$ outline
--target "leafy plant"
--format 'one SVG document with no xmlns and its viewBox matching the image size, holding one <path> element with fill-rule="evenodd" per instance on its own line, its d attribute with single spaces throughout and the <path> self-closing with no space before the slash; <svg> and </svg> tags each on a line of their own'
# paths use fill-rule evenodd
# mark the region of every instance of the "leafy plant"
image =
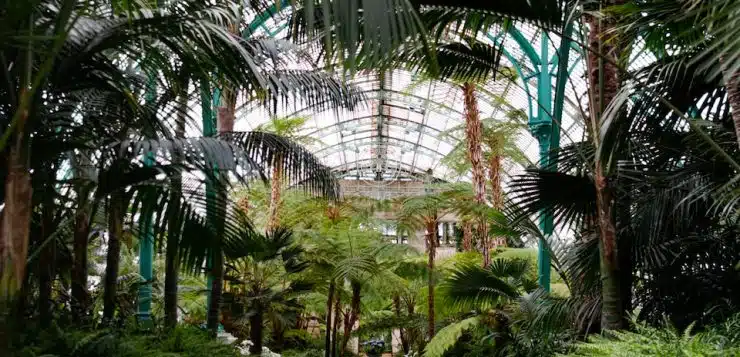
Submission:
<svg viewBox="0 0 740 357">
<path fill-rule="evenodd" d="M 606 357 L 635 356 L 695 357 L 724 356 L 740 356 L 740 347 L 736 344 L 732 346 L 717 342 L 719 339 L 717 335 L 711 332 L 707 333 L 692 334 L 693 324 L 684 330 L 680 331 L 669 325 L 659 328 L 648 326 L 642 323 L 636 323 L 633 331 L 611 331 L 604 335 L 590 337 L 588 342 L 576 345 L 574 352 L 562 356 L 592 356 L 597 357 L 602 356 Z"/>
</svg>

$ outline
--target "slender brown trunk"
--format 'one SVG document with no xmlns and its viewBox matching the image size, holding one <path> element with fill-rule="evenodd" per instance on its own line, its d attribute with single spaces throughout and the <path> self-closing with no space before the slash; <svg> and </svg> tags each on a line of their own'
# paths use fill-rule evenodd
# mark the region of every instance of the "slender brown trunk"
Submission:
<svg viewBox="0 0 740 357">
<path fill-rule="evenodd" d="M 325 348 L 325 357 L 331 357 L 331 339 L 332 309 L 332 305 L 334 296 L 335 288 L 335 282 L 332 280 L 329 285 L 327 296 L 327 302 L 326 325 Z"/>
<path fill-rule="evenodd" d="M 121 241 L 123 230 L 123 219 L 124 213 L 123 201 L 121 192 L 115 192 L 110 195 L 109 201 L 108 220 L 108 244 L 106 260 L 106 267 L 103 303 L 104 303 L 103 316 L 104 323 L 111 323 L 115 314 L 116 302 L 118 273 L 120 260 Z"/>
<path fill-rule="evenodd" d="M 28 246 L 33 192 L 28 160 L 28 143 L 24 135 L 16 135 L 8 157 L 8 168 L 5 186 L 5 205 L 3 209 L 2 231 L 0 231 L 0 302 L 8 301 L 14 298 L 24 282 L 28 252 Z"/>
<path fill-rule="evenodd" d="M 358 322 L 361 297 L 361 284 L 358 282 L 351 282 L 352 296 L 350 304 L 350 311 L 349 318 L 345 320 L 344 327 L 344 333 L 341 346 L 340 356 L 344 356 L 352 331 L 357 320 Z"/>
<path fill-rule="evenodd" d="M 338 293 L 335 303 L 334 312 L 334 320 L 332 324 L 333 325 L 332 330 L 332 346 L 331 356 L 334 357 L 337 355 L 337 347 L 338 345 L 337 336 L 339 325 L 341 306 L 341 297 Z"/>
<path fill-rule="evenodd" d="M 278 227 L 280 223 L 279 216 L 279 210 L 281 202 L 282 178 L 282 158 L 277 154 L 273 169 L 271 185 L 271 194 L 268 220 L 267 225 L 267 231 L 270 232 Z"/>
<path fill-rule="evenodd" d="M 602 287 L 602 315 L 601 328 L 615 330 L 623 328 L 625 322 L 623 309 L 620 278 L 613 191 L 609 186 L 607 176 L 608 169 L 597 156 L 594 167 L 594 175 L 597 203 L 597 214 L 600 236 L 599 246 L 600 256 L 600 267 Z M 607 105 L 615 98 L 620 86 L 619 72 L 616 64 L 618 60 L 618 44 L 613 36 L 615 24 L 614 19 L 586 15 L 585 21 L 590 27 L 588 38 L 588 64 L 591 128 L 594 132 L 592 136 L 594 147 L 599 148 L 600 144 L 600 136 L 598 132 L 601 122 L 601 118 Z M 607 0 L 604 5 L 609 6 L 623 4 L 625 0 Z"/>
<path fill-rule="evenodd" d="M 399 336 L 404 354 L 409 354 L 409 345 L 404 328 L 399 327 Z M 401 303 L 400 298 L 397 294 L 393 298 L 393 305 L 395 314 L 397 318 L 401 319 Z"/>
<path fill-rule="evenodd" d="M 165 257 L 165 271 L 164 302 L 165 326 L 171 328 L 177 324 L 178 312 L 178 291 L 179 269 L 179 241 L 182 223 L 180 219 L 180 201 L 182 194 L 182 179 L 181 175 L 178 171 L 171 179 L 170 198 L 170 214 L 168 226 L 167 239 Z M 179 108 L 176 122 L 175 135 L 175 139 L 181 139 L 185 137 L 185 130 L 186 114 L 188 107 L 188 100 L 187 91 L 188 83 L 186 80 L 179 94 Z M 173 162 L 178 165 L 182 160 L 182 155 L 179 151 L 174 153 L 173 158 Z"/>
<path fill-rule="evenodd" d="M 473 190 L 475 195 L 475 199 L 478 204 L 485 204 L 485 180 L 482 150 L 481 146 L 482 140 L 482 129 L 479 114 L 475 89 L 475 84 L 469 83 L 463 84 L 466 133 L 468 159 L 471 162 Z M 483 266 L 486 267 L 490 264 L 490 259 L 487 227 L 487 223 L 482 216 L 479 220 L 477 227 L 481 241 L 480 245 L 483 256 Z"/>
<path fill-rule="evenodd" d="M 250 327 L 250 339 L 253 344 L 250 348 L 250 354 L 257 355 L 261 355 L 262 351 L 263 324 L 263 312 L 261 307 L 257 307 L 256 311 L 251 315 L 249 319 Z"/>
<path fill-rule="evenodd" d="M 435 333 L 435 314 L 434 297 L 435 285 L 434 272 L 436 248 L 436 233 L 437 223 L 436 219 L 432 219 L 427 222 L 427 236 L 428 262 L 428 335 L 431 340 Z"/>
</svg>

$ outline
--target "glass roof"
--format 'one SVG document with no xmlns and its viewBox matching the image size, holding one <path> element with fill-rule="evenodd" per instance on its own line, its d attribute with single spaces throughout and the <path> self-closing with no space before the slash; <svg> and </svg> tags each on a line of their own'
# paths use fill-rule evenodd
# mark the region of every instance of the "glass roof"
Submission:
<svg viewBox="0 0 740 357">
<path fill-rule="evenodd" d="M 315 111 L 311 108 L 291 106 L 279 108 L 277 116 L 301 116 L 309 118 L 299 134 L 314 139 L 307 147 L 342 178 L 369 179 L 412 179 L 431 173 L 435 178 L 447 181 L 470 180 L 468 175 L 458 175 L 440 161 L 457 145 L 461 143 L 463 133 L 441 135 L 453 128 L 464 126 L 462 89 L 453 83 L 424 80 L 404 69 L 385 72 L 369 71 L 357 74 L 348 81 L 363 91 L 367 98 L 365 103 L 354 111 L 342 110 Z M 518 111 L 530 117 L 537 114 L 537 90 L 536 65 L 511 34 L 494 29 L 490 35 L 479 40 L 489 42 L 496 41 L 507 50 L 500 66 L 518 74 L 514 80 L 501 76 L 480 86 L 477 92 L 480 117 L 509 120 L 509 112 Z M 566 86 L 561 139 L 561 145 L 580 140 L 583 134 L 580 117 L 586 106 L 585 60 L 577 49 L 571 49 L 569 60 L 570 78 Z M 268 121 L 271 115 L 263 108 L 244 105 L 237 114 L 236 130 L 250 130 Z M 515 144 L 533 164 L 540 158 L 537 140 L 527 132 L 522 132 Z M 286 37 L 286 20 L 284 16 L 281 20 L 270 19 L 258 28 L 254 36 Z M 536 27 L 518 24 L 517 28 L 522 40 L 541 53 L 543 36 Z M 549 57 L 546 67 L 551 76 L 552 93 L 555 92 L 555 75 L 556 49 L 560 42 L 559 36 L 545 37 Z M 520 173 L 523 168 L 520 164 L 505 161 L 504 168 L 508 176 Z M 519 119 L 525 125 L 527 119 Z"/>
</svg>

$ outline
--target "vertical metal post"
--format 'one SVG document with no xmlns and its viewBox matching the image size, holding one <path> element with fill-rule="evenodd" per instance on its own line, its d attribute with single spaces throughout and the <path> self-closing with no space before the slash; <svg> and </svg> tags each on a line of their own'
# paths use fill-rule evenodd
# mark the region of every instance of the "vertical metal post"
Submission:
<svg viewBox="0 0 740 357">
<path fill-rule="evenodd" d="M 544 60 L 540 64 L 537 92 L 538 110 L 538 116 L 530 119 L 530 129 L 538 140 L 540 155 L 539 165 L 541 169 L 550 170 L 555 170 L 557 163 L 557 154 L 560 144 L 560 132 L 564 102 L 565 88 L 568 79 L 569 71 L 568 60 L 571 47 L 570 37 L 573 29 L 573 24 L 569 23 L 566 27 L 558 50 L 556 55 L 552 57 L 552 61 L 556 61 L 557 75 L 555 93 L 553 97 L 551 75 L 548 66 L 551 64 Z M 538 283 L 543 290 L 550 291 L 551 271 L 551 259 L 548 244 L 544 238 L 538 242 Z M 545 212 L 540 216 L 539 223 L 540 229 L 545 238 L 549 238 L 552 234 L 554 229 L 554 218 L 552 212 Z M 543 29 L 541 40 L 540 58 L 549 59 L 549 40 L 548 35 Z"/>
<path fill-rule="evenodd" d="M 153 209 L 154 205 L 152 201 L 153 197 L 145 196 L 145 200 L 142 204 L 142 209 L 139 223 L 140 227 L 139 246 L 139 274 L 145 283 L 140 286 L 138 291 L 137 308 L 137 314 L 138 320 L 145 327 L 149 327 L 151 316 L 152 289 L 153 273 L 154 245 Z M 148 79 L 147 90 L 145 96 L 145 100 L 148 106 L 152 105 L 156 99 L 156 78 L 150 74 Z M 145 153 L 144 162 L 145 166 L 154 166 L 154 152 Z"/>
<path fill-rule="evenodd" d="M 540 65 L 537 92 L 538 111 L 537 120 L 531 128 L 539 142 L 540 167 L 545 168 L 549 166 L 550 152 L 552 148 L 551 136 L 553 127 L 551 114 L 552 110 L 552 92 L 551 79 L 549 71 L 549 40 L 547 32 L 543 29 L 541 33 Z M 547 247 L 547 243 L 544 239 L 540 239 L 538 243 L 538 282 L 540 287 L 546 291 L 550 291 L 550 255 Z M 548 237 L 552 234 L 553 228 L 553 216 L 549 212 L 540 216 L 539 226 L 544 236 Z"/>
<path fill-rule="evenodd" d="M 142 215 L 140 222 L 139 253 L 139 273 L 145 282 L 139 287 L 138 296 L 138 309 L 137 313 L 139 322 L 145 322 L 150 320 L 152 296 L 153 267 L 154 251 L 153 209 L 154 205 L 150 202 L 144 202 L 141 213 Z M 145 166 L 153 166 L 154 162 L 154 158 L 152 154 L 148 153 L 145 159 Z M 151 201 L 152 197 L 147 197 L 147 201 Z"/>
</svg>

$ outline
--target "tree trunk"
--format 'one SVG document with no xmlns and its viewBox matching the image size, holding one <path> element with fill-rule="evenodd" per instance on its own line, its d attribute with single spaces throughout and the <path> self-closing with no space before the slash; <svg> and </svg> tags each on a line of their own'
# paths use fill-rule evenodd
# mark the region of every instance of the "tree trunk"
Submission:
<svg viewBox="0 0 740 357">
<path fill-rule="evenodd" d="M 493 208 L 499 211 L 502 211 L 504 207 L 503 191 L 501 185 L 501 165 L 502 157 L 499 155 L 495 154 L 491 156 L 489 163 L 489 178 L 491 185 L 491 191 Z M 506 239 L 502 237 L 498 237 L 492 242 L 494 247 L 506 245 Z"/>
<path fill-rule="evenodd" d="M 207 326 L 212 336 L 216 336 L 218 332 L 220 305 L 222 296 L 223 280 L 223 253 L 220 247 L 211 252 L 212 257 L 211 266 L 212 282 L 210 294 L 210 305 L 208 311 Z M 218 109 L 218 130 L 220 134 L 233 131 L 235 119 L 235 114 L 236 96 L 235 91 L 227 86 L 222 90 L 221 105 Z M 214 204 L 221 205 L 221 207 L 216 208 L 216 212 L 225 212 L 225 198 L 226 194 L 222 187 L 216 195 L 218 198 Z M 220 230 L 224 223 L 222 222 L 214 223 L 218 226 Z M 218 232 L 216 239 L 221 239 L 222 232 Z"/>
<path fill-rule="evenodd" d="M 73 167 L 75 178 L 80 181 L 80 186 L 76 190 L 76 198 L 77 208 L 75 212 L 74 230 L 73 237 L 73 262 L 71 274 L 71 301 L 72 313 L 74 321 L 79 324 L 87 323 L 89 315 L 88 272 L 88 240 L 90 232 L 91 208 L 89 200 L 89 191 L 87 180 L 91 179 L 90 175 L 91 161 L 86 150 L 77 155 L 73 156 Z"/>
<path fill-rule="evenodd" d="M 404 354 L 409 354 L 409 344 L 403 327 L 399 327 L 399 336 Z M 401 319 L 401 304 L 400 297 L 396 294 L 393 298 L 393 305 L 395 314 L 397 318 Z"/>
<path fill-rule="evenodd" d="M 428 335 L 431 340 L 435 333 L 435 321 L 434 298 L 435 285 L 434 274 L 434 263 L 436 251 L 436 232 L 437 224 L 436 219 L 428 221 L 426 226 L 427 234 L 428 264 Z"/>
<path fill-rule="evenodd" d="M 16 135 L 8 156 L 8 170 L 5 185 L 5 205 L 3 210 L 2 231 L 0 231 L 0 302 L 12 300 L 24 282 L 26 263 L 28 255 L 28 245 L 32 204 L 32 196 L 33 192 L 28 160 L 28 144 L 23 135 Z"/>
<path fill-rule="evenodd" d="M 739 89 L 740 81 L 740 70 L 730 74 L 727 73 L 728 70 L 725 65 L 724 57 L 720 57 L 720 62 L 723 70 L 723 74 L 726 79 L 726 89 L 731 111 L 731 113 L 734 125 L 737 143 L 740 147 L 740 87 Z"/>
<path fill-rule="evenodd" d="M 351 283 L 352 295 L 350 306 L 350 311 L 349 318 L 345 321 L 344 326 L 344 333 L 341 346 L 340 356 L 344 356 L 350 336 L 356 322 L 358 321 L 361 297 L 361 283 L 352 281 Z"/>
<path fill-rule="evenodd" d="M 104 296 L 103 301 L 104 305 L 103 314 L 103 319 L 106 324 L 112 322 L 115 313 L 116 303 L 118 273 L 120 260 L 121 241 L 123 232 L 123 219 L 124 213 L 123 201 L 121 192 L 115 192 L 110 195 L 108 215 L 108 244 L 106 260 L 106 268 L 104 288 Z"/>
<path fill-rule="evenodd" d="M 331 341 L 332 308 L 332 304 L 334 296 L 335 286 L 335 282 L 332 280 L 330 283 L 329 288 L 327 294 L 327 302 L 326 325 L 325 348 L 325 357 L 331 357 Z"/>
<path fill-rule="evenodd" d="M 337 334 L 339 325 L 341 305 L 341 297 L 338 293 L 337 295 L 334 310 L 334 320 L 332 324 L 333 325 L 332 330 L 332 346 L 331 357 L 337 357 L 337 348 L 338 344 L 337 339 Z"/>
<path fill-rule="evenodd" d="M 55 239 L 48 241 L 55 229 L 53 219 L 53 191 L 49 193 L 49 189 L 53 190 L 52 183 L 54 174 L 51 174 L 46 177 L 47 182 L 46 189 L 44 193 L 44 202 L 42 206 L 42 228 L 40 238 L 40 243 L 44 245 L 39 263 L 39 308 L 41 327 L 48 327 L 52 319 L 52 310 L 53 302 L 52 293 L 55 274 L 56 243 Z"/>
<path fill-rule="evenodd" d="M 90 228 L 90 209 L 87 198 L 87 190 L 82 189 L 78 191 L 78 204 L 75 216 L 73 243 L 73 250 L 74 258 L 71 275 L 71 300 L 73 318 L 78 324 L 87 322 L 89 311 L 87 284 L 88 278 L 88 239 Z"/>
<path fill-rule="evenodd" d="M 250 329 L 250 339 L 253 344 L 250 348 L 250 354 L 261 356 L 262 350 L 263 322 L 263 313 L 262 308 L 258 307 L 253 315 L 249 317 Z"/>
<path fill-rule="evenodd" d="M 171 205 L 167 236 L 165 259 L 165 273 L 164 300 L 165 326 L 171 328 L 177 324 L 178 310 L 178 291 L 179 269 L 179 240 L 183 223 L 180 219 L 180 201 L 182 194 L 182 179 L 181 175 L 178 171 L 171 179 L 171 188 L 169 200 Z M 188 108 L 188 101 L 187 90 L 188 82 L 186 81 L 179 95 L 180 99 L 177 121 L 176 120 L 175 136 L 177 140 L 185 137 L 185 129 L 186 115 Z M 182 161 L 182 156 L 179 151 L 174 153 L 173 158 L 173 163 L 177 164 Z"/>
<path fill-rule="evenodd" d="M 462 225 L 463 235 L 463 250 L 467 252 L 473 250 L 472 233 L 472 223 L 466 220 L 467 221 L 463 221 Z"/>
<path fill-rule="evenodd" d="M 595 183 L 597 200 L 597 213 L 600 236 L 599 246 L 600 256 L 600 267 L 602 287 L 602 329 L 608 329 L 615 330 L 623 328 L 625 322 L 623 309 L 619 268 L 619 259 L 617 249 L 617 240 L 613 193 L 606 176 L 608 168 L 597 157 L 595 161 L 594 179 Z M 585 15 L 585 21 L 590 27 L 588 38 L 588 64 L 591 128 L 594 132 L 592 139 L 597 150 L 600 146 L 600 136 L 598 132 L 601 124 L 601 117 L 607 105 L 615 98 L 620 86 L 619 73 L 616 65 L 618 58 L 618 45 L 613 37 L 615 23 L 613 18 L 599 18 L 589 15 Z M 605 6 L 611 6 L 624 3 L 624 0 L 607 0 Z"/>
<path fill-rule="evenodd" d="M 478 204 L 485 204 L 485 180 L 482 150 L 481 146 L 482 140 L 482 131 L 477 102 L 475 95 L 475 84 L 469 83 L 464 83 L 463 88 L 464 95 L 465 127 L 468 159 L 470 160 L 472 169 L 472 182 L 475 199 Z M 490 265 L 490 259 L 487 227 L 487 223 L 482 216 L 479 220 L 477 228 L 481 239 L 480 245 L 483 256 L 483 267 Z"/>
<path fill-rule="evenodd" d="M 268 220 L 267 225 L 267 231 L 271 232 L 278 227 L 280 223 L 279 218 L 279 210 L 281 202 L 282 178 L 282 159 L 281 155 L 276 155 L 272 176 L 271 185 L 271 194 Z"/>
</svg>

